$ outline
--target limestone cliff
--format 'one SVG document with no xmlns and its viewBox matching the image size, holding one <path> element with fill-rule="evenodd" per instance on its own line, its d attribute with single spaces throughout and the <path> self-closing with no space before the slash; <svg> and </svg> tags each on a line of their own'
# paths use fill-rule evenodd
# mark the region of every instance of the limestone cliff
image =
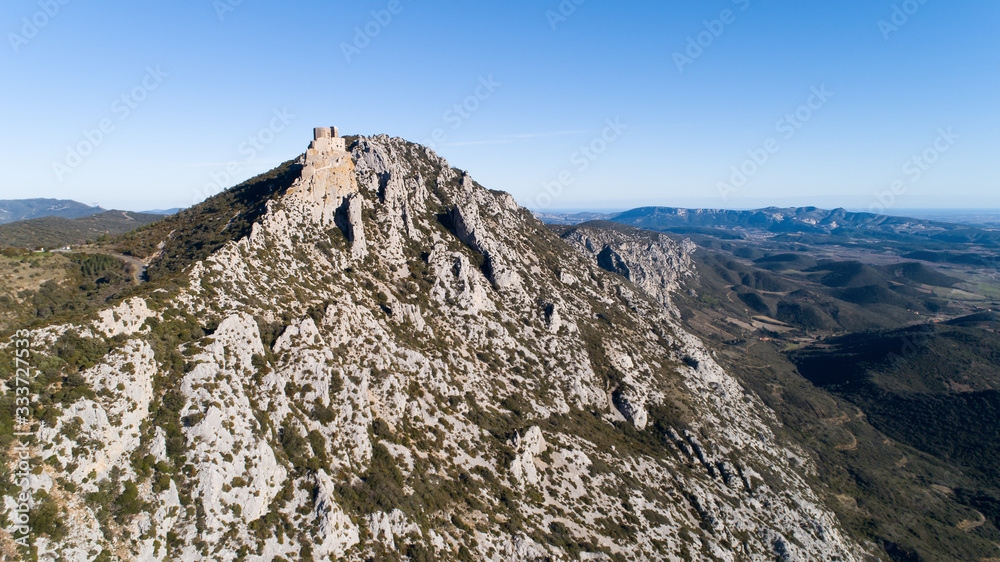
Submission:
<svg viewBox="0 0 1000 562">
<path fill-rule="evenodd" d="M 458 560 L 863 559 L 863 548 L 847 539 L 770 434 L 770 412 L 715 363 L 698 340 L 682 330 L 667 306 L 678 277 L 689 274 L 685 252 L 663 240 L 634 248 L 668 264 L 669 275 L 634 277 L 630 286 L 552 233 L 505 193 L 487 190 L 426 148 L 391 137 L 350 138 L 347 152 L 319 151 L 301 157 L 302 174 L 286 192 L 273 196 L 249 235 L 234 239 L 169 282 L 147 284 L 139 294 L 94 318 L 34 332 L 38 353 L 63 375 L 78 374 L 88 392 L 57 397 L 46 387 L 33 398 L 53 411 L 39 430 L 33 461 L 44 468 L 30 481 L 37 505 L 54 501 L 64 515 L 65 534 L 36 541 L 41 560 L 88 560 L 102 554 L 140 560 L 454 559 Z M 575 242 L 602 261 L 607 242 L 579 231 Z M 85 362 L 61 361 L 68 341 L 94 348 Z"/>
<path fill-rule="evenodd" d="M 603 269 L 618 274 L 627 279 L 668 308 L 672 308 L 671 294 L 679 290 L 685 280 L 696 275 L 691 258 L 696 246 L 688 240 L 679 243 L 662 234 L 612 223 L 601 223 L 606 228 L 568 227 L 560 229 L 562 238 L 589 256 Z"/>
</svg>

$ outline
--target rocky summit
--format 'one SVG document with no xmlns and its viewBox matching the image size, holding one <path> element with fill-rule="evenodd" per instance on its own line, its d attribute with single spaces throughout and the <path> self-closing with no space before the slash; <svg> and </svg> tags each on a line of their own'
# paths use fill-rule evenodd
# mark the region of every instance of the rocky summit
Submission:
<svg viewBox="0 0 1000 562">
<path fill-rule="evenodd" d="M 773 435 L 774 413 L 720 366 L 698 338 L 684 330 L 670 297 L 693 272 L 689 246 L 658 236 L 623 246 L 612 231 L 553 233 L 506 193 L 488 190 L 425 147 L 387 136 L 340 138 L 335 129 L 319 129 L 307 153 L 275 170 L 133 235 L 133 254 L 149 263 L 150 280 L 98 311 L 30 330 L 36 379 L 31 398 L 37 420 L 29 444 L 30 472 L 24 475 L 38 536 L 29 554 L 43 560 L 863 560 L 872 547 L 849 538 L 806 480 L 815 467 L 806 453 Z M 8 558 L 23 554 L 6 525 L 0 543 Z M 8 493 L 4 510 L 12 522 L 18 495 Z M 208 244 L 194 238 L 208 228 L 219 234 Z M 628 265 L 643 260 L 656 266 L 635 272 Z"/>
</svg>

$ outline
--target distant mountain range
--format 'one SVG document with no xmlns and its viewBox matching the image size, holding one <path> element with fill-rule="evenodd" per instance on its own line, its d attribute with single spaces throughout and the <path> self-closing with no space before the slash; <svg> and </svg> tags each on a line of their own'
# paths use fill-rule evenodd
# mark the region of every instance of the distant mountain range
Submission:
<svg viewBox="0 0 1000 562">
<path fill-rule="evenodd" d="M 815 207 L 803 207 L 783 208 L 771 207 L 753 210 L 695 209 L 664 207 L 641 207 L 615 215 L 611 220 L 640 227 L 659 229 L 675 227 L 700 227 L 765 229 L 774 232 L 833 233 L 847 229 L 898 229 L 902 227 L 924 231 L 953 230 L 956 225 L 936 221 L 849 211 L 842 208 L 826 210 Z"/>
<path fill-rule="evenodd" d="M 176 207 L 175 208 L 165 209 L 158 209 L 142 211 L 142 213 L 147 214 L 164 215 L 172 215 L 177 213 L 183 209 Z"/>
<path fill-rule="evenodd" d="M 610 214 L 586 213 L 569 214 L 539 213 L 539 219 L 551 224 L 577 224 L 593 220 L 605 220 L 651 230 L 689 235 L 698 234 L 739 238 L 754 236 L 799 236 L 808 243 L 813 236 L 833 236 L 829 241 L 851 242 L 859 239 L 889 241 L 899 244 L 920 244 L 911 251 L 934 249 L 936 244 L 972 243 L 989 248 L 1000 248 L 1000 229 L 939 221 L 848 211 L 844 209 L 825 210 L 814 207 L 768 208 L 753 210 L 689 209 L 670 207 L 642 207 L 619 213 Z"/>
<path fill-rule="evenodd" d="M 72 200 L 44 198 L 35 198 L 31 199 L 18 199 L 0 200 L 0 224 L 4 224 L 24 220 L 47 217 L 60 217 L 70 219 L 83 217 L 105 212 L 107 209 L 97 206 L 93 206 Z M 142 214 L 171 215 L 180 212 L 179 208 L 138 211 Z"/>
<path fill-rule="evenodd" d="M 0 200 L 0 224 L 30 219 L 52 216 L 70 219 L 91 215 L 105 211 L 106 210 L 98 206 L 92 206 L 71 200 L 37 198 L 33 199 Z"/>
</svg>

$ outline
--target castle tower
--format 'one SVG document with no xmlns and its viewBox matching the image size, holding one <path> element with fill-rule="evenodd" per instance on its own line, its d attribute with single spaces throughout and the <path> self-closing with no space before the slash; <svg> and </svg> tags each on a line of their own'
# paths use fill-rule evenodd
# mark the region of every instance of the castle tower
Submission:
<svg viewBox="0 0 1000 562">
<path fill-rule="evenodd" d="M 310 145 L 309 150 L 317 153 L 324 154 L 346 152 L 346 145 L 344 139 L 340 138 L 338 126 L 330 127 L 318 127 L 314 128 L 314 139 Z"/>
</svg>

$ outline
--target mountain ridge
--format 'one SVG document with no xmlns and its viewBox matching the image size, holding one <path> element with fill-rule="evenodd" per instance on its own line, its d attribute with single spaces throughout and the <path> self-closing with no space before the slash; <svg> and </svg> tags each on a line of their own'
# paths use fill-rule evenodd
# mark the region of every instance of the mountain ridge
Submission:
<svg viewBox="0 0 1000 562">
<path fill-rule="evenodd" d="M 579 213 L 573 214 L 539 213 L 542 220 L 551 224 L 575 224 L 595 220 L 605 220 L 653 230 L 670 231 L 680 234 L 688 232 L 697 233 L 699 229 L 712 229 L 779 234 L 830 234 L 849 237 L 859 234 L 879 235 L 889 237 L 903 235 L 914 239 L 950 242 L 971 242 L 997 247 L 1000 243 L 1000 230 L 968 224 L 949 223 L 944 221 L 850 211 L 840 208 L 829 210 L 816 207 L 770 207 L 747 210 L 645 206 L 618 213 Z"/>
<path fill-rule="evenodd" d="M 106 211 L 99 206 L 91 206 L 71 200 L 65 200 L 46 198 L 0 200 L 0 224 L 35 218 L 50 216 L 57 216 L 65 218 L 77 218 Z"/>
<path fill-rule="evenodd" d="M 41 441 L 58 443 L 32 486 L 66 511 L 65 535 L 39 547 L 44 556 L 100 551 L 148 559 L 315 557 L 382 558 L 392 555 L 519 560 L 553 558 L 625 559 L 674 553 L 726 559 L 749 556 L 861 558 L 866 548 L 848 537 L 799 474 L 809 462 L 773 440 L 770 414 L 716 363 L 697 339 L 680 328 L 670 310 L 559 240 L 506 193 L 487 190 L 425 147 L 382 136 L 348 138 L 347 152 L 307 151 L 287 188 L 263 188 L 245 208 L 257 210 L 230 233 L 226 222 L 206 253 L 191 252 L 127 299 L 87 320 L 32 331 L 55 379 L 74 380 L 81 393 L 36 395 L 43 409 L 62 403 L 40 433 Z M 182 234 L 151 228 L 126 236 L 125 243 L 149 250 L 150 272 L 174 255 L 168 243 Z M 82 497 L 99 491 L 111 502 L 91 508 Z M 84 361 L 66 355 L 70 350 L 93 349 Z M 85 444 L 104 434 L 102 449 Z"/>
</svg>

